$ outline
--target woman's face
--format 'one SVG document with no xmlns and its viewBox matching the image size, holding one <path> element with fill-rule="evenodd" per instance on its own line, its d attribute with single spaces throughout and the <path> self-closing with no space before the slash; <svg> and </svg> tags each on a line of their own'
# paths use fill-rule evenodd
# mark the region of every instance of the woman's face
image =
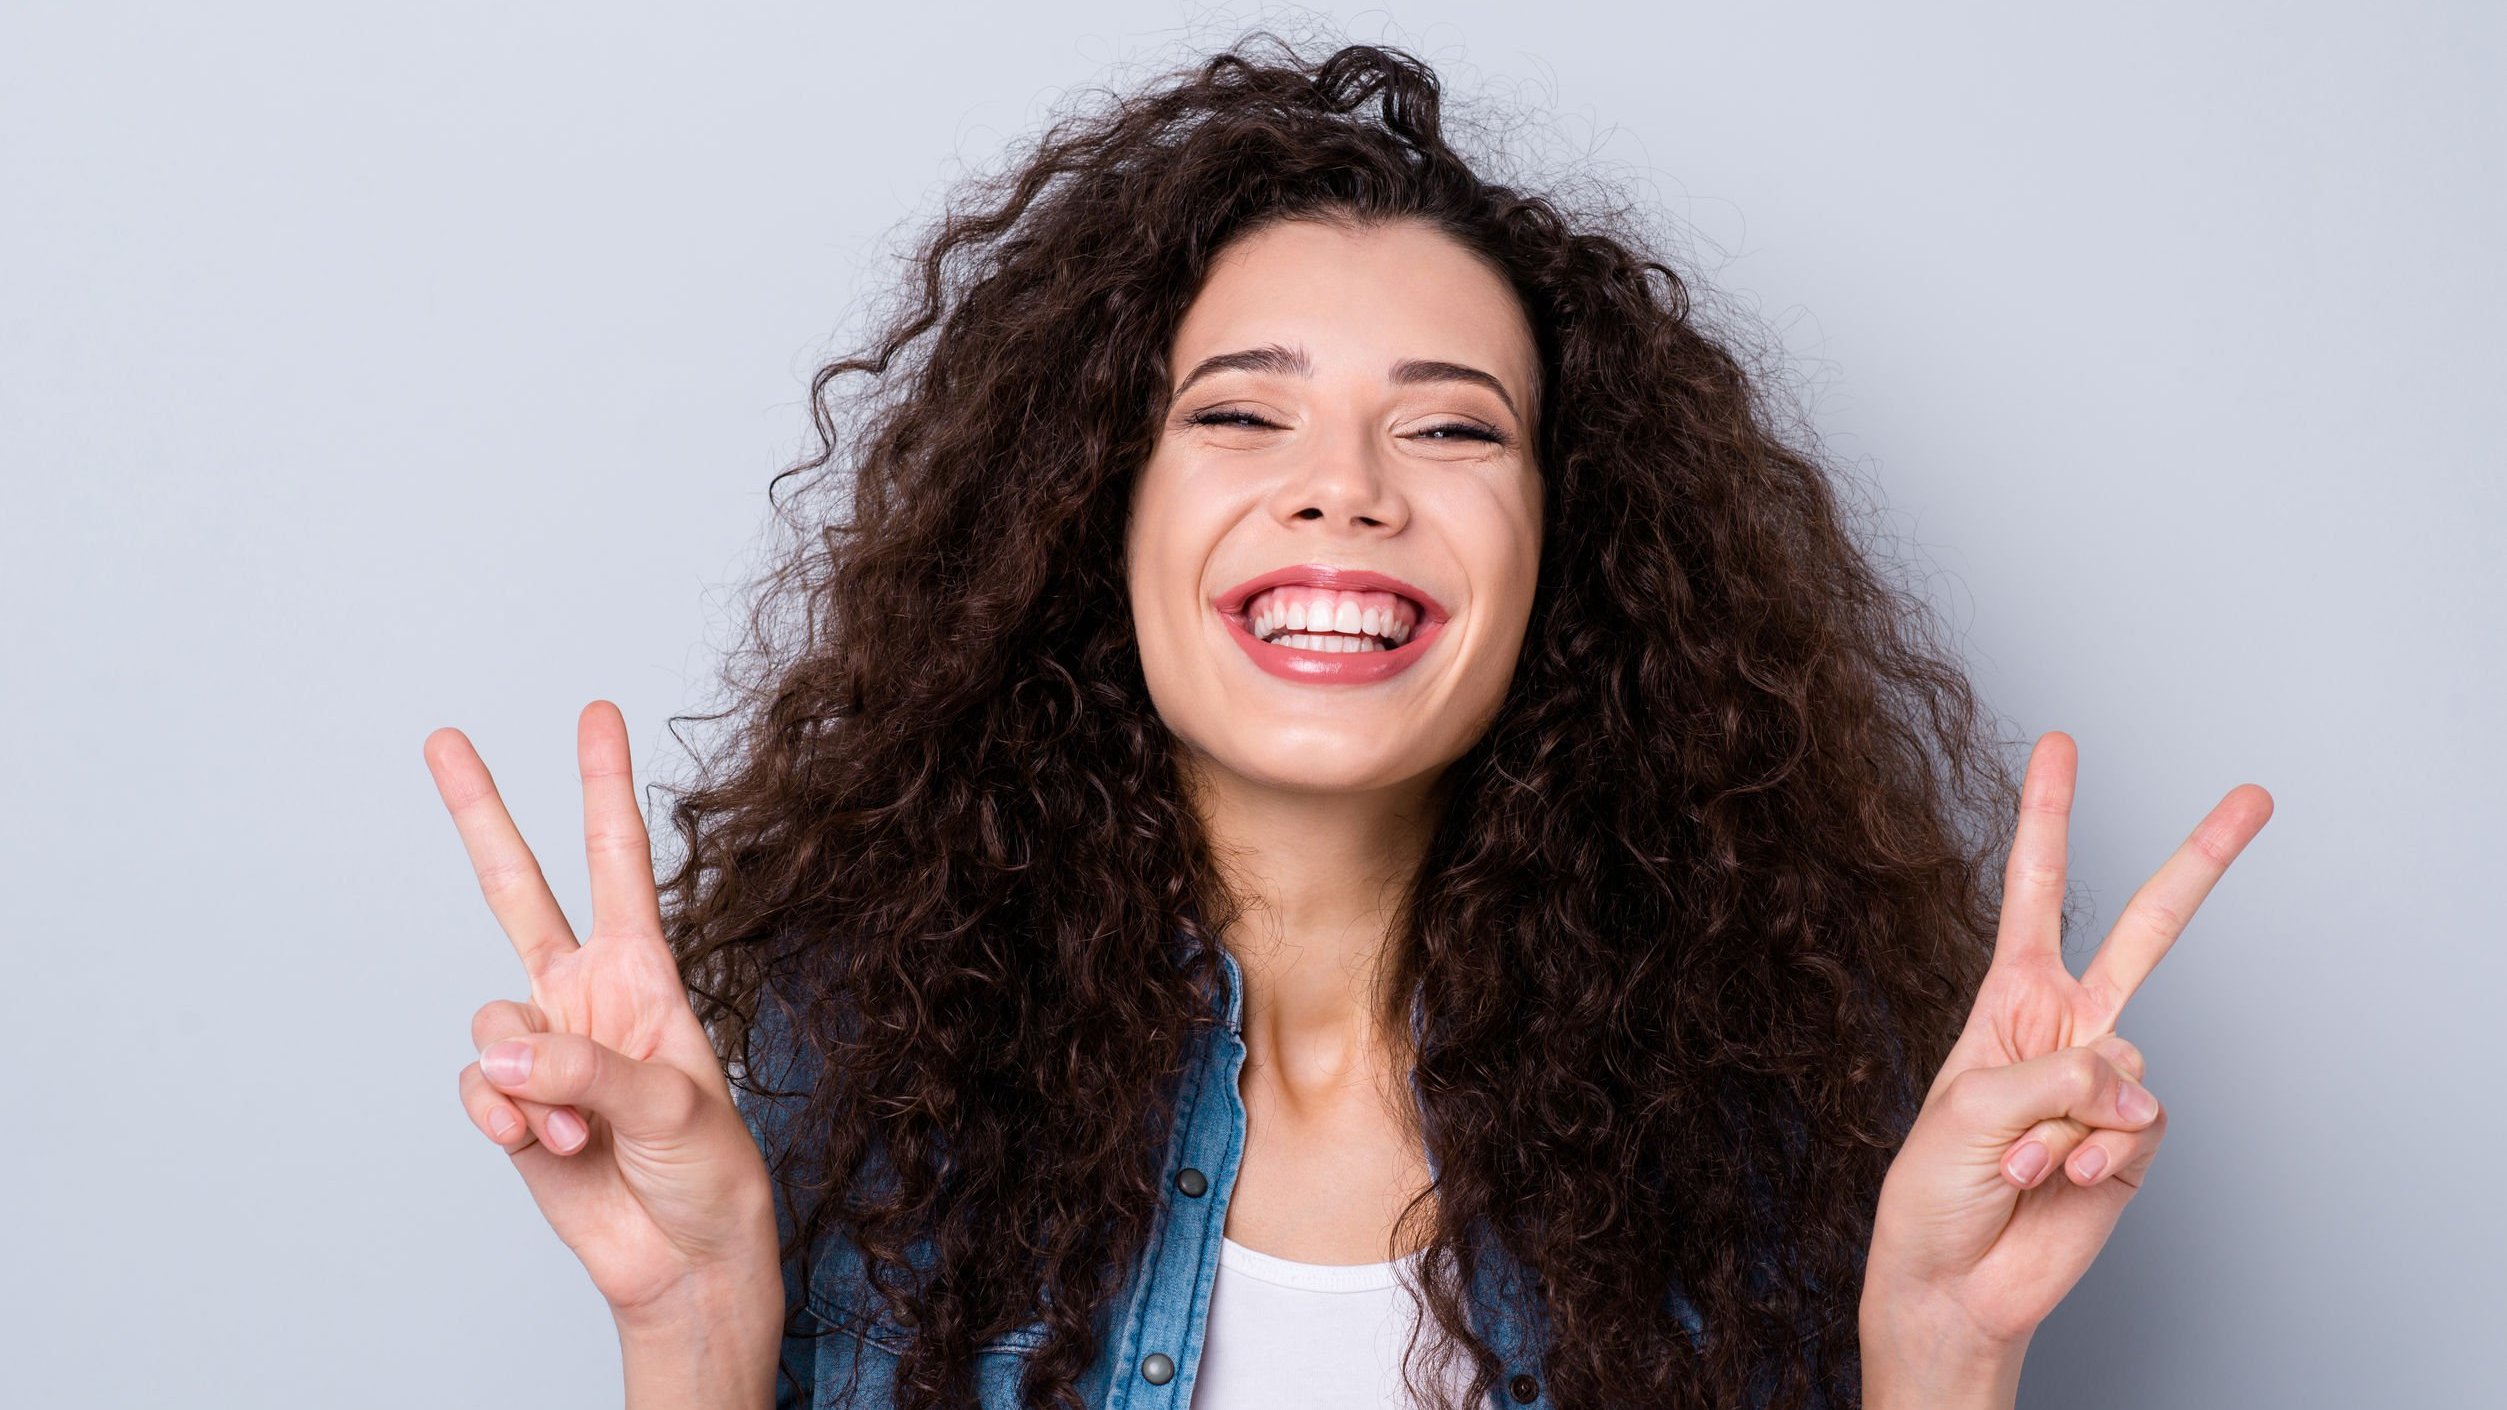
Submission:
<svg viewBox="0 0 2507 1410">
<path fill-rule="evenodd" d="M 1417 222 L 1361 230 L 1290 220 L 1246 236 L 1221 253 L 1175 335 L 1170 405 L 1132 498 L 1126 571 L 1147 685 L 1164 721 L 1207 762 L 1265 786 L 1306 791 L 1389 789 L 1428 781 L 1480 737 L 1500 704 L 1519 654 L 1534 597 L 1542 494 L 1530 447 L 1537 368 L 1530 326 L 1504 278 L 1451 238 Z"/>
</svg>

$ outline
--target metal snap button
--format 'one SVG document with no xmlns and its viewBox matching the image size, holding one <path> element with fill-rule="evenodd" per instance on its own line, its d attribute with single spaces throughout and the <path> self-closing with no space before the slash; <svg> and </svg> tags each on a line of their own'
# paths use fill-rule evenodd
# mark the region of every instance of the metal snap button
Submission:
<svg viewBox="0 0 2507 1410">
<path fill-rule="evenodd" d="M 1164 1385 L 1172 1379 L 1175 1369 L 1172 1359 L 1163 1353 L 1150 1353 L 1141 1362 L 1140 1370 L 1144 1379 L 1154 1385 Z"/>
<path fill-rule="evenodd" d="M 1511 1396 L 1518 1403 L 1529 1404 L 1538 1398 L 1539 1386 L 1535 1377 L 1526 1373 L 1519 1373 L 1511 1378 L 1508 1389 Z"/>
<path fill-rule="evenodd" d="M 1178 1172 L 1175 1178 L 1176 1187 L 1186 1196 L 1196 1198 L 1202 1197 L 1207 1191 L 1209 1185 L 1206 1177 L 1198 1168 L 1186 1167 Z"/>
</svg>

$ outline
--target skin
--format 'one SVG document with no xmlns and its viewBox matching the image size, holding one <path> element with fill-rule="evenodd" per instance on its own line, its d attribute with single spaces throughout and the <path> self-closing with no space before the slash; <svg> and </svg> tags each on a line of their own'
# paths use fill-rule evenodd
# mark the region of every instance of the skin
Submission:
<svg viewBox="0 0 2507 1410">
<path fill-rule="evenodd" d="M 1127 572 L 1145 675 L 1158 712 L 1183 742 L 1189 789 L 1246 909 L 1223 938 L 1243 970 L 1247 1150 L 1227 1209 L 1226 1234 L 1249 1247 L 1299 1261 L 1344 1264 L 1390 1258 L 1394 1218 L 1429 1179 L 1407 1084 L 1408 1009 L 1379 991 L 1377 961 L 1433 822 L 1429 787 L 1500 706 L 1530 617 L 1540 538 L 1541 484 L 1528 447 L 1536 377 L 1530 328 L 1501 275 L 1446 237 L 1411 223 L 1367 231 L 1292 221 L 1246 236 L 1218 259 L 1177 333 L 1168 363 L 1179 386 L 1209 357 L 1274 345 L 1302 352 L 1308 371 L 1226 369 L 1198 378 L 1174 398 L 1133 496 Z M 1260 572 L 1307 563 L 1378 569 L 1426 590 L 1452 617 L 1418 664 L 1378 683 L 1313 685 L 1264 673 L 1231 641 L 1211 599 Z M 1390 372 L 1403 359 L 1456 363 L 1494 375 L 1505 394 L 1465 380 L 1396 384 Z"/>
<path fill-rule="evenodd" d="M 1295 221 L 1249 235 L 1221 257 L 1178 331 L 1170 360 L 1179 390 L 1134 493 L 1126 566 L 1146 677 L 1157 707 L 1185 745 L 1188 789 L 1246 910 L 1223 938 L 1244 971 L 1248 1147 L 1226 1219 L 1230 1238 L 1287 1259 L 1343 1264 L 1391 1257 L 1394 1217 L 1427 1176 L 1407 1090 L 1407 1011 L 1383 990 L 1378 961 L 1433 822 L 1433 782 L 1487 727 L 1523 646 L 1541 530 L 1538 468 L 1525 448 L 1538 389 L 1529 330 L 1503 278 L 1439 233 L 1404 223 L 1361 230 Z M 528 1001 L 491 1000 L 472 1020 L 481 1059 L 460 1071 L 461 1100 L 479 1129 L 508 1153 L 551 1225 L 582 1260 L 618 1321 L 630 1407 L 769 1405 L 783 1299 L 767 1173 L 678 978 L 664 936 L 622 718 L 597 700 L 578 719 L 594 924 L 578 943 L 467 737 L 448 727 L 427 736 L 424 757 L 531 986 Z M 2062 964 L 2058 932 L 2077 748 L 2059 731 L 2038 739 L 2024 781 L 1993 965 L 1880 1193 L 1860 1318 L 1869 1407 L 2012 1407 L 2027 1340 L 2094 1259 L 2156 1156 L 2168 1118 L 2146 1087 L 2143 1055 L 2115 1034 L 2124 1007 L 2273 808 L 2263 788 L 2233 788 L 2134 896 L 2079 979 Z M 1409 671 L 1368 685 L 1290 683 L 1257 670 L 1225 633 L 1210 598 L 1259 571 L 1307 562 L 1374 568 L 1426 588 L 1453 613 L 1446 632 Z M 1181 387 L 1204 357 L 1272 344 L 1304 352 L 1305 371 L 1232 369 Z M 1401 359 L 1432 359 L 1486 370 L 1506 393 L 1462 381 L 1397 386 L 1387 373 Z M 1496 443 L 1441 428 L 1495 429 Z"/>
</svg>

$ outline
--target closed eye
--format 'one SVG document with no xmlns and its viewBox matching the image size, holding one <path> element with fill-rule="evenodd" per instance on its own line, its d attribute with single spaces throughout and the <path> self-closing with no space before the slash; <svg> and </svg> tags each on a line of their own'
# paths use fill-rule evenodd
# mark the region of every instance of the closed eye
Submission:
<svg viewBox="0 0 2507 1410">
<path fill-rule="evenodd" d="M 1247 426 L 1278 429 L 1276 425 L 1249 412 L 1238 410 L 1214 409 L 1196 413 L 1187 419 L 1190 425 L 1235 426 Z"/>
<path fill-rule="evenodd" d="M 1505 436 L 1488 428 L 1470 423 L 1449 423 L 1423 429 L 1415 434 L 1424 437 L 1437 436 L 1444 433 L 1451 433 L 1465 439 L 1474 439 L 1494 444 L 1504 444 L 1508 441 Z"/>
<path fill-rule="evenodd" d="M 1509 438 L 1497 431 L 1473 423 L 1457 422 L 1437 425 L 1412 433 L 1417 436 L 1437 440 L 1465 439 L 1500 445 L 1509 443 Z M 1187 417 L 1187 424 L 1202 426 L 1225 426 L 1280 429 L 1276 424 L 1252 413 L 1233 409 L 1210 409 Z"/>
</svg>

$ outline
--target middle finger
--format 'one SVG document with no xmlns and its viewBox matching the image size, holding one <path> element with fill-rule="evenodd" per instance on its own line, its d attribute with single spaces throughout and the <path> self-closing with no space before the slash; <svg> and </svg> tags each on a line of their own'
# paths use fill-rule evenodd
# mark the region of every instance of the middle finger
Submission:
<svg viewBox="0 0 2507 1410">
<path fill-rule="evenodd" d="M 660 918 L 649 837 L 634 789 L 630 748 L 622 715 L 614 703 L 602 699 L 587 706 L 578 721 L 579 767 L 583 784 L 587 858 L 591 880 L 594 936 L 659 937 Z"/>
</svg>

